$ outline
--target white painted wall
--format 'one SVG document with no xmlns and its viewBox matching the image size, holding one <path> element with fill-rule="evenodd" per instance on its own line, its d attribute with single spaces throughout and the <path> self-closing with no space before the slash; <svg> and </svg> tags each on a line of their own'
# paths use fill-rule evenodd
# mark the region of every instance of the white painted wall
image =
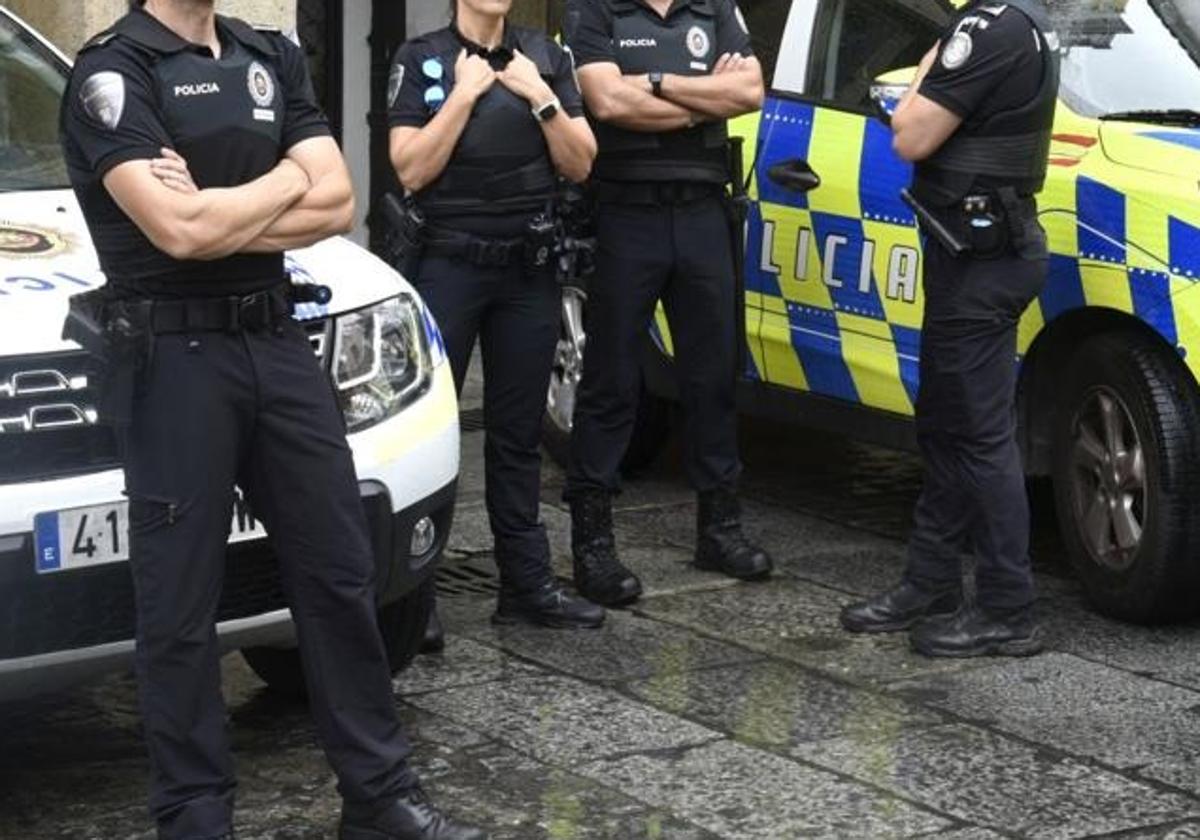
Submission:
<svg viewBox="0 0 1200 840">
<path fill-rule="evenodd" d="M 448 11 L 449 7 L 448 0 L 409 0 L 407 7 L 407 33 L 410 38 L 443 27 L 448 23 L 449 17 Z"/>
</svg>

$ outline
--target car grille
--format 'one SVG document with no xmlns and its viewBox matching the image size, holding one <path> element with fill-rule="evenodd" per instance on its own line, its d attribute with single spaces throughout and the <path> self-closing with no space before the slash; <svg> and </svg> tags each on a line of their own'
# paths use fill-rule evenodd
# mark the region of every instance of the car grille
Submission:
<svg viewBox="0 0 1200 840">
<path fill-rule="evenodd" d="M 104 470 L 118 465 L 115 437 L 110 429 L 96 422 L 96 396 L 89 378 L 89 356 L 77 351 L 42 355 L 0 358 L 0 483 L 15 483 Z"/>
<path fill-rule="evenodd" d="M 64 573 L 35 575 L 31 556 L 27 562 L 18 565 L 29 571 L 22 579 L 0 583 L 0 593 L 12 586 L 12 594 L 3 598 L 6 607 L 0 614 L 0 660 L 129 640 L 135 637 L 136 624 L 132 575 L 127 562 Z M 264 541 L 229 546 L 224 583 L 216 620 L 220 621 L 250 617 L 286 608 L 277 561 Z"/>
<path fill-rule="evenodd" d="M 120 466 L 115 438 L 112 429 L 97 421 L 96 396 L 89 374 L 90 360 L 86 353 L 76 351 L 51 354 L 0 358 L 0 485 L 104 471 Z M 317 320 L 303 323 L 315 353 L 325 366 L 331 346 L 331 320 Z"/>
</svg>

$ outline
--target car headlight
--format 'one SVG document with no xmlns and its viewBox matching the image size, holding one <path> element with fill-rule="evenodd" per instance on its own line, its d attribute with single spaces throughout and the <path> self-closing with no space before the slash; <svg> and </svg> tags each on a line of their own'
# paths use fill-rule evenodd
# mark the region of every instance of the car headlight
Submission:
<svg viewBox="0 0 1200 840">
<path fill-rule="evenodd" d="M 432 365 L 418 302 L 408 295 L 401 295 L 374 306 L 334 318 L 332 373 L 339 396 L 348 432 L 361 431 L 394 416 L 428 390 L 432 377 Z"/>
</svg>

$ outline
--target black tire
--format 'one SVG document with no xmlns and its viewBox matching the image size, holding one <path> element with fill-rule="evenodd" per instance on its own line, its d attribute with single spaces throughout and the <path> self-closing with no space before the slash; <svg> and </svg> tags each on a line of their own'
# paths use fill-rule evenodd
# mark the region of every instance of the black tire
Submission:
<svg viewBox="0 0 1200 840">
<path fill-rule="evenodd" d="M 564 289 L 564 304 L 560 330 L 560 338 L 543 420 L 543 446 L 553 461 L 564 468 L 569 464 L 571 428 L 570 418 L 582 365 L 582 315 L 587 293 L 582 289 L 569 287 Z M 672 429 L 673 406 L 670 402 L 656 397 L 642 386 L 631 440 L 622 461 L 622 472 L 630 474 L 649 467 L 665 447 Z M 571 313 L 572 299 L 576 307 Z"/>
<path fill-rule="evenodd" d="M 1181 364 L 1166 348 L 1142 336 L 1128 333 L 1108 333 L 1086 340 L 1068 365 L 1055 420 L 1054 482 L 1056 506 L 1064 543 L 1093 606 L 1107 616 L 1139 623 L 1163 623 L 1195 614 L 1200 561 L 1200 445 L 1197 438 L 1200 409 L 1194 384 Z"/>
<path fill-rule="evenodd" d="M 377 617 L 392 673 L 396 674 L 406 669 L 418 653 L 435 599 L 434 581 L 431 577 L 405 598 L 380 608 Z M 241 654 L 255 674 L 276 694 L 298 700 L 305 699 L 307 694 L 301 657 L 298 648 L 252 647 L 241 650 Z"/>
</svg>

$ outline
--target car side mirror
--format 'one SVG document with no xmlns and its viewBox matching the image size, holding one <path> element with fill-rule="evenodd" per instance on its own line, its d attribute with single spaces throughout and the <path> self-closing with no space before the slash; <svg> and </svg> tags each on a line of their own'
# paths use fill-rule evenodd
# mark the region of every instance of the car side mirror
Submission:
<svg viewBox="0 0 1200 840">
<path fill-rule="evenodd" d="M 869 96 L 878 118 L 886 124 L 890 125 L 892 117 L 902 98 L 906 94 L 917 71 L 917 67 L 908 67 L 891 71 L 877 78 L 869 88 Z"/>
</svg>

